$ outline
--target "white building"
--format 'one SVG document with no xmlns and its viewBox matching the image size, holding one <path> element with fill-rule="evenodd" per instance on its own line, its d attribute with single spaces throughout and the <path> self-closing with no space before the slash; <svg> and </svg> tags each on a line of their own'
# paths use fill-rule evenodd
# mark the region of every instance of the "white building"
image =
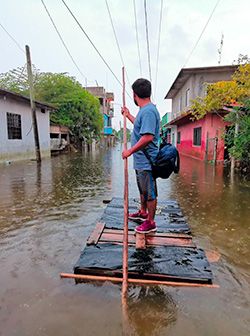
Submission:
<svg viewBox="0 0 250 336">
<path fill-rule="evenodd" d="M 0 162 L 7 161 L 5 160 L 11 161 L 27 159 L 35 159 L 35 147 L 32 123 L 32 117 L 29 98 L 16 93 L 1 89 L 0 90 Z M 53 106 L 36 101 L 36 112 L 40 145 L 41 153 L 41 157 L 50 157 L 50 120 L 49 116 L 51 111 L 55 109 Z"/>
</svg>

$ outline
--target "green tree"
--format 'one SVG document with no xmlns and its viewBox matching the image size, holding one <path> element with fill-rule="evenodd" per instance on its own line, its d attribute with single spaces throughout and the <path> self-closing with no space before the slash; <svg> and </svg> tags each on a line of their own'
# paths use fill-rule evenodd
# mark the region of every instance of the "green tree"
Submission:
<svg viewBox="0 0 250 336">
<path fill-rule="evenodd" d="M 118 138 L 123 142 L 123 128 L 121 128 L 117 133 Z M 130 142 L 131 138 L 131 130 L 127 128 L 127 141 Z"/>
<path fill-rule="evenodd" d="M 22 94 L 28 96 L 29 96 L 29 85 L 28 81 L 27 68 L 25 64 L 23 67 L 19 67 L 11 70 L 5 73 L 1 73 L 0 76 L 0 87 L 5 89 L 11 91 Z M 39 77 L 39 71 L 33 64 L 32 68 L 34 84 L 36 83 Z"/>
<path fill-rule="evenodd" d="M 56 112 L 51 114 L 51 121 L 62 124 L 69 127 L 75 136 L 80 140 L 84 139 L 88 141 L 92 138 L 96 138 L 100 135 L 103 125 L 103 117 L 100 111 L 100 105 L 99 100 L 84 89 L 79 82 L 76 81 L 74 77 L 71 77 L 64 73 L 55 74 L 51 73 L 44 73 L 40 75 L 39 80 L 35 86 L 36 99 L 54 104 L 58 108 Z"/>
<path fill-rule="evenodd" d="M 230 154 L 236 159 L 242 161 L 244 166 L 249 165 L 250 161 L 250 99 L 246 99 L 244 102 L 244 108 L 240 107 L 235 107 L 225 118 L 226 121 L 230 122 L 231 126 L 229 127 L 228 131 L 225 135 L 225 141 L 229 149 Z M 235 138 L 235 126 L 238 122 L 239 132 Z"/>
<path fill-rule="evenodd" d="M 211 84 L 207 84 L 207 93 L 205 97 L 197 97 L 196 99 L 192 100 L 192 104 L 190 108 L 195 119 L 201 119 L 208 113 L 220 110 L 226 105 L 229 105 L 236 102 L 241 103 L 250 96 L 250 63 L 246 63 L 248 64 L 240 65 L 239 67 L 233 75 L 231 81 L 222 81 Z"/>
</svg>

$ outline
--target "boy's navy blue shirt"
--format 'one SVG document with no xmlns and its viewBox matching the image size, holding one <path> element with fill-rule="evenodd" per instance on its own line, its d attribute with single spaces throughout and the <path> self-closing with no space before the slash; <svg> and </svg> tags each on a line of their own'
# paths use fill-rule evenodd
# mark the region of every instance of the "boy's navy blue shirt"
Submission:
<svg viewBox="0 0 250 336">
<path fill-rule="evenodd" d="M 134 123 L 134 127 L 131 138 L 131 145 L 133 146 L 139 141 L 142 136 L 146 134 L 150 134 L 154 136 L 153 141 L 145 148 L 152 161 L 154 161 L 158 153 L 159 149 L 158 147 L 160 135 L 160 116 L 158 111 L 155 105 L 151 103 L 141 107 L 135 119 Z M 149 161 L 145 155 L 142 150 L 133 153 L 134 163 L 134 169 L 139 170 L 152 170 L 151 165 Z"/>
</svg>

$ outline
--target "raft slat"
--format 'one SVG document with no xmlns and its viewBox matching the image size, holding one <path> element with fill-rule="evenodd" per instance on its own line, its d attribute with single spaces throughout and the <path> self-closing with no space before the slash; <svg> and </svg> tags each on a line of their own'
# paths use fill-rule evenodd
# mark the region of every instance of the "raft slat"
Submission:
<svg viewBox="0 0 250 336">
<path fill-rule="evenodd" d="M 153 246 L 157 245 L 172 246 L 192 247 L 196 246 L 193 244 L 191 239 L 179 238 L 164 237 L 156 235 L 152 236 L 146 235 L 146 245 L 150 245 Z M 120 232 L 115 234 L 113 233 L 107 233 L 104 231 L 100 237 L 99 242 L 100 243 L 104 242 L 121 243 L 123 242 L 123 234 Z M 134 244 L 136 243 L 136 239 L 134 234 L 129 234 L 129 239 L 128 243 L 130 244 Z"/>
<path fill-rule="evenodd" d="M 169 233 L 160 232 L 154 233 L 148 233 L 147 235 L 148 237 L 153 236 L 156 234 L 160 237 L 176 238 L 180 238 L 192 240 L 192 236 L 188 234 L 183 233 L 173 233 L 169 232 Z M 119 229 L 110 229 L 105 227 L 104 231 L 102 232 L 107 233 L 113 234 L 122 233 L 123 231 Z M 135 232 L 131 230 L 129 230 L 129 233 L 134 234 L 135 234 Z"/>
<path fill-rule="evenodd" d="M 89 237 L 87 241 L 87 245 L 96 245 L 98 243 L 100 236 L 101 236 L 105 226 L 105 223 L 101 222 L 98 222 L 96 225 L 96 226 L 94 230 Z"/>
</svg>

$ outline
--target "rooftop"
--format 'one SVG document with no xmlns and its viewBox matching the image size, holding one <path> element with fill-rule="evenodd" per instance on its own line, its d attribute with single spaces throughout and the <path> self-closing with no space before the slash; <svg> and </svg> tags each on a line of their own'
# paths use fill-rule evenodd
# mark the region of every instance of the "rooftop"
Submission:
<svg viewBox="0 0 250 336">
<path fill-rule="evenodd" d="M 164 99 L 172 99 L 185 83 L 191 75 L 196 74 L 200 74 L 204 73 L 213 72 L 218 73 L 227 71 L 232 73 L 232 74 L 237 70 L 238 66 L 236 65 L 228 65 L 224 66 L 216 66 L 204 67 L 186 68 L 182 68 L 176 78 L 166 95 Z"/>
<path fill-rule="evenodd" d="M 18 101 L 24 102 L 29 104 L 30 102 L 30 98 L 21 94 L 17 93 L 4 89 L 0 88 L 0 96 L 2 96 L 9 97 Z M 35 103 L 37 107 L 42 108 L 49 110 L 56 110 L 56 107 L 52 105 L 38 101 L 36 99 Z"/>
</svg>

